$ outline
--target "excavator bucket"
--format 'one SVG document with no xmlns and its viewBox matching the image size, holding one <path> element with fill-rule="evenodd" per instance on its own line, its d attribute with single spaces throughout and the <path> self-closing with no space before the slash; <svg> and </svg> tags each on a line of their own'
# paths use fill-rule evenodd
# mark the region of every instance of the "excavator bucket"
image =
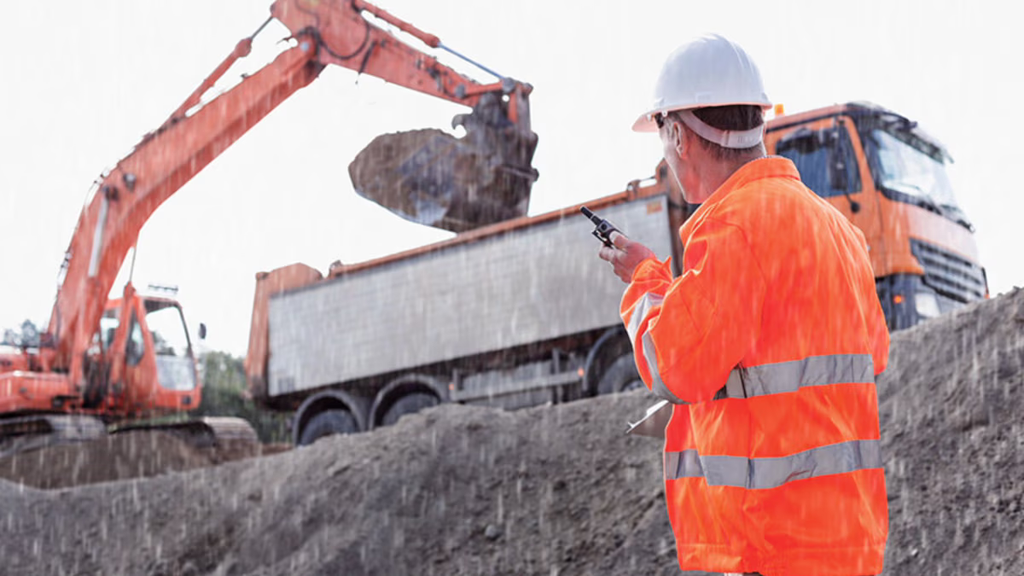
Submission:
<svg viewBox="0 0 1024 576">
<path fill-rule="evenodd" d="M 380 135 L 359 153 L 348 168 L 356 192 L 410 221 L 455 232 L 461 232 L 526 215 L 532 185 L 539 175 L 531 164 L 538 136 L 529 129 L 528 105 L 523 96 L 515 100 L 518 105 L 517 123 L 510 120 L 508 111 L 511 101 L 504 101 L 498 93 L 487 93 L 482 96 L 471 114 L 455 116 L 452 127 L 462 125 L 467 133 L 461 139 L 436 129 L 428 129 Z"/>
</svg>

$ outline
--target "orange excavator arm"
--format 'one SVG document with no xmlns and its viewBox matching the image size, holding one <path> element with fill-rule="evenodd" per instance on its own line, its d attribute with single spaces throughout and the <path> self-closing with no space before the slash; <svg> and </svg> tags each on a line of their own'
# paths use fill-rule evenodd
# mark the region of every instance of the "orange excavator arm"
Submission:
<svg viewBox="0 0 1024 576">
<path fill-rule="evenodd" d="M 445 47 L 436 36 L 424 32 L 381 9 L 361 0 L 278 0 L 271 8 L 271 14 L 289 28 L 296 36 L 307 35 L 318 45 L 317 61 L 323 64 L 333 64 L 378 77 L 395 84 L 471 107 L 476 106 L 481 94 L 505 91 L 515 98 L 514 81 L 506 79 L 490 84 L 481 84 L 438 62 L 436 58 L 400 41 L 394 36 L 376 26 L 363 16 L 364 12 L 371 14 L 420 40 L 432 48 Z M 514 123 L 517 119 L 514 106 L 509 117 Z"/>
<path fill-rule="evenodd" d="M 362 14 L 364 10 L 436 47 L 441 41 L 361 0 L 279 0 L 271 6 L 271 15 L 291 30 L 292 47 L 278 55 L 275 60 L 206 104 L 200 99 L 238 59 L 249 55 L 252 37 L 241 40 L 233 51 L 158 129 L 144 136 L 140 143 L 96 184 L 92 198 L 81 214 L 62 268 L 63 277 L 47 332 L 52 345 L 43 362 L 56 371 L 69 371 L 72 383 L 82 383 L 84 353 L 96 332 L 110 291 L 129 249 L 135 245 L 141 228 L 160 205 L 289 96 L 311 83 L 328 64 L 343 66 L 436 97 L 474 107 L 485 94 L 500 93 L 508 100 L 507 119 L 521 132 L 537 140 L 529 129 L 528 103 L 529 86 L 506 78 L 494 84 L 481 84 L 461 74 L 371 23 Z"/>
</svg>

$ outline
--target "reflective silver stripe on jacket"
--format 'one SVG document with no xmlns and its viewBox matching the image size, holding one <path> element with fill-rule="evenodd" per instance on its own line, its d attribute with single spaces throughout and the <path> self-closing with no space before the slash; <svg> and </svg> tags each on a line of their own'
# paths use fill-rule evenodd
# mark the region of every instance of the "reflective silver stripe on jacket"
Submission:
<svg viewBox="0 0 1024 576">
<path fill-rule="evenodd" d="M 674 395 L 667 387 L 662 380 L 658 369 L 657 358 L 654 345 L 649 333 L 645 332 L 642 339 L 643 355 L 646 361 L 651 377 L 651 390 L 658 396 L 672 403 L 679 404 L 686 403 Z M 663 295 L 647 292 L 639 299 L 634 307 L 632 315 L 626 328 L 630 338 L 631 343 L 635 343 L 637 335 L 647 315 L 653 307 L 662 305 L 664 299 Z"/>
<path fill-rule="evenodd" d="M 664 299 L 663 295 L 647 292 L 639 299 L 634 307 L 630 321 L 626 327 L 631 342 L 635 342 L 639 329 L 647 315 L 653 307 L 659 306 L 663 303 Z"/>
<path fill-rule="evenodd" d="M 642 338 L 643 352 L 651 377 L 651 390 L 657 396 L 674 404 L 689 404 L 680 399 L 669 390 L 662 380 L 659 373 L 656 353 L 653 341 L 650 336 L 650 332 L 645 332 Z"/>
<path fill-rule="evenodd" d="M 875 383 L 873 359 L 870 354 L 837 354 L 810 357 L 799 360 L 748 367 L 742 377 L 739 370 L 732 371 L 724 388 L 724 396 L 720 393 L 718 397 L 743 398 L 791 392 L 796 392 L 800 387 L 850 383 Z"/>
<path fill-rule="evenodd" d="M 731 456 L 699 456 L 696 450 L 687 450 L 680 452 L 665 452 L 665 480 L 674 480 L 682 478 L 704 477 L 709 486 L 727 486 L 751 489 L 769 489 L 778 487 L 792 481 L 883 467 L 880 440 L 855 440 L 816 448 L 784 457 L 770 458 L 750 458 Z"/>
</svg>

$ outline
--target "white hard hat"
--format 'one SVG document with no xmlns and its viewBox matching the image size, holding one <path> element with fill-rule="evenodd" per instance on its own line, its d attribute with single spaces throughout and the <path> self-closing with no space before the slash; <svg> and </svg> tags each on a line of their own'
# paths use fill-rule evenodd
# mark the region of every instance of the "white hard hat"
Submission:
<svg viewBox="0 0 1024 576">
<path fill-rule="evenodd" d="M 766 110 L 772 107 L 766 94 L 760 73 L 755 63 L 740 46 L 717 34 L 700 37 L 677 48 L 664 63 L 655 86 L 653 104 L 634 123 L 633 130 L 639 132 L 652 132 L 658 130 L 653 119 L 655 114 L 706 107 L 734 105 L 754 105 Z M 722 145 L 728 145 L 732 134 L 732 144 L 745 143 L 751 139 L 741 132 L 730 132 L 718 130 L 697 120 L 703 128 L 709 129 L 710 140 L 716 141 L 719 137 L 726 140 Z M 689 127 L 691 119 L 696 120 L 695 116 L 686 113 L 682 118 Z M 727 147 L 747 147 L 739 145 Z"/>
</svg>

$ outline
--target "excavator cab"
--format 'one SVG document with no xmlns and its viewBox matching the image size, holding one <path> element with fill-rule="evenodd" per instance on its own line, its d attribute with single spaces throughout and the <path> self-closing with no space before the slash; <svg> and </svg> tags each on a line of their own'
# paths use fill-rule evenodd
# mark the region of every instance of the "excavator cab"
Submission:
<svg viewBox="0 0 1024 576">
<path fill-rule="evenodd" d="M 100 322 L 100 329 L 86 358 L 86 384 L 83 394 L 83 407 L 93 409 L 108 405 L 120 406 L 128 412 L 142 412 L 154 414 L 184 411 L 199 406 L 200 391 L 194 355 L 180 306 L 176 301 L 168 297 L 138 295 L 129 283 L 123 298 L 109 301 Z"/>
</svg>

